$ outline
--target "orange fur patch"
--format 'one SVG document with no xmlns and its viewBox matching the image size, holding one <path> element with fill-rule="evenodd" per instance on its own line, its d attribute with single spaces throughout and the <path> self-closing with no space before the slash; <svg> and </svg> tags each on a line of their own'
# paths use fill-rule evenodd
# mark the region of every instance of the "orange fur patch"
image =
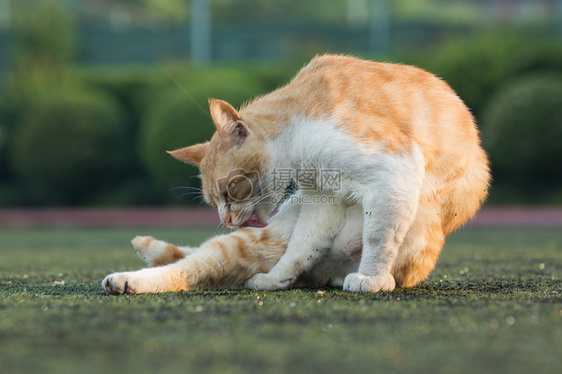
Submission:
<svg viewBox="0 0 562 374">
<path fill-rule="evenodd" d="M 157 257 L 153 258 L 153 266 L 161 266 L 173 263 L 185 257 L 185 254 L 176 246 L 172 244 L 167 244 L 163 252 Z"/>
</svg>

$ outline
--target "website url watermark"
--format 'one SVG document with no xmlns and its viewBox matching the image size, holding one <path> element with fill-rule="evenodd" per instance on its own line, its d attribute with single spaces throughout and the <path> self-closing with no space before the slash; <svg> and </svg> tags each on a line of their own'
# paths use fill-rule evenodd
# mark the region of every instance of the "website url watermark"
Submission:
<svg viewBox="0 0 562 374">
<path fill-rule="evenodd" d="M 274 204 L 277 204 L 281 202 L 287 202 L 292 205 L 297 204 L 339 204 L 340 200 L 339 196 L 329 195 L 309 195 L 299 194 L 287 195 L 279 194 L 281 195 L 272 196 L 270 201 Z"/>
</svg>

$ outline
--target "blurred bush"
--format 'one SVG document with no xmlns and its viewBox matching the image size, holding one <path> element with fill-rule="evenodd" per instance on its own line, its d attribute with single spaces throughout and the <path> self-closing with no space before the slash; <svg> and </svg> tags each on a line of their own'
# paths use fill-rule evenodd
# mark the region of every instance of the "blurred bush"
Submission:
<svg viewBox="0 0 562 374">
<path fill-rule="evenodd" d="M 512 82 L 501 90 L 489 101 L 482 117 L 484 145 L 489 154 L 495 178 L 499 181 L 501 191 L 507 183 L 515 192 L 530 194 L 528 201 L 539 202 L 545 198 L 544 194 L 557 185 L 562 179 L 560 168 L 562 161 L 561 143 L 562 135 L 562 74 L 543 74 L 524 77 Z M 531 196 L 536 192 L 542 196 Z"/>
<path fill-rule="evenodd" d="M 513 30 L 509 33 L 487 33 L 474 37 L 466 37 L 449 41 L 433 53 L 416 59 L 420 64 L 447 81 L 459 95 L 478 118 L 489 100 L 499 87 L 520 76 L 534 72 L 549 71 L 562 71 L 562 49 L 559 40 L 544 40 L 539 38 L 521 37 L 517 31 Z"/>
<path fill-rule="evenodd" d="M 152 95 L 155 86 L 161 84 L 165 78 L 161 72 L 154 68 L 138 67 L 131 67 L 127 69 L 119 68 L 106 68 L 84 69 L 79 72 L 80 78 L 83 82 L 84 86 L 90 89 L 104 93 L 117 103 L 122 114 L 123 125 L 126 136 L 121 148 L 126 152 L 126 162 L 122 176 L 124 180 L 120 183 L 116 183 L 112 191 L 103 191 L 94 200 L 95 204 L 111 205 L 161 204 L 166 193 L 156 190 L 152 181 L 144 170 L 137 153 L 137 140 L 139 135 L 140 123 L 144 112 L 153 99 Z"/>
<path fill-rule="evenodd" d="M 218 68 L 201 71 L 181 71 L 173 70 L 170 74 L 180 87 L 169 81 L 156 89 L 151 101 L 143 115 L 138 143 L 138 155 L 146 170 L 159 189 L 172 189 L 171 201 L 178 203 L 182 202 L 193 203 L 192 198 L 177 198 L 185 195 L 194 196 L 192 188 L 200 185 L 198 168 L 183 164 L 169 156 L 165 151 L 171 150 L 206 141 L 210 139 L 215 130 L 208 108 L 208 98 L 213 97 L 226 100 L 236 107 L 255 96 L 263 92 L 263 85 L 251 74 L 238 70 Z"/>
<path fill-rule="evenodd" d="M 93 192 L 103 189 L 119 180 L 125 166 L 126 157 L 123 146 L 127 141 L 117 105 L 106 96 L 89 92 L 77 92 L 61 93 L 41 103 L 32 106 L 15 131 L 11 151 L 11 170 L 25 189 L 26 202 L 39 205 L 60 204 L 82 204 L 87 202 Z"/>
<path fill-rule="evenodd" d="M 97 91 L 102 91 L 113 98 L 121 108 L 125 116 L 124 120 L 128 129 L 133 134 L 137 131 L 141 116 L 146 107 L 152 99 L 151 94 L 155 86 L 162 83 L 166 77 L 158 69 L 143 67 L 130 67 L 125 69 L 120 67 L 118 68 L 96 68 L 82 69 L 78 72 L 79 78 L 83 83 L 84 86 Z"/>
</svg>

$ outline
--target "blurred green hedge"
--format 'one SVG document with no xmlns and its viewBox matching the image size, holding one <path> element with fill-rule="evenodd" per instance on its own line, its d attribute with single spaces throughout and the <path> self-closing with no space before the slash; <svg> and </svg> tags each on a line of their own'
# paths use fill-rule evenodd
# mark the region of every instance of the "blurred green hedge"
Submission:
<svg viewBox="0 0 562 374">
<path fill-rule="evenodd" d="M 123 171 L 126 157 L 123 146 L 126 141 L 124 129 L 118 106 L 106 96 L 93 93 L 76 91 L 61 93 L 45 101 L 32 106 L 17 127 L 13 135 L 10 162 L 11 170 L 25 188 L 27 202 L 38 204 L 78 204 L 86 202 L 93 193 L 111 184 Z"/>
<path fill-rule="evenodd" d="M 524 77 L 514 81 L 495 94 L 488 104 L 482 116 L 484 144 L 489 153 L 495 178 L 500 182 L 500 192 L 507 184 L 516 192 L 527 194 L 526 200 L 533 202 L 544 202 L 546 197 L 562 180 L 561 166 L 562 162 L 562 74 L 542 74 Z"/>
</svg>

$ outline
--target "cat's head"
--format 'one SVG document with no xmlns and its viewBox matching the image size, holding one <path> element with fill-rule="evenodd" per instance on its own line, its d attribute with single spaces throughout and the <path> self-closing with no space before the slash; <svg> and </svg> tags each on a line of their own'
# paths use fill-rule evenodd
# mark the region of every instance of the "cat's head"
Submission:
<svg viewBox="0 0 562 374">
<path fill-rule="evenodd" d="M 229 104 L 223 100 L 210 99 L 209 104 L 211 116 L 216 127 L 216 131 L 210 141 L 169 152 L 175 158 L 181 161 L 197 165 L 201 172 L 203 194 L 205 200 L 217 210 L 222 223 L 227 226 L 254 226 L 263 227 L 267 223 L 269 215 L 275 206 L 271 199 L 270 159 L 264 138 L 260 128 L 242 118 L 238 112 Z"/>
</svg>

